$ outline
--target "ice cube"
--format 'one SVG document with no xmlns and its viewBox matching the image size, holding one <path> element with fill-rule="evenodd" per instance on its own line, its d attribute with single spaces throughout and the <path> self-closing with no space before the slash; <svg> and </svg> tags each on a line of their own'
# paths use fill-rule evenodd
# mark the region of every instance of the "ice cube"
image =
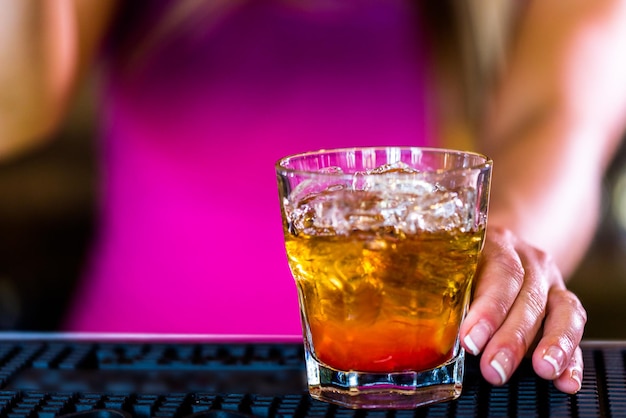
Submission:
<svg viewBox="0 0 626 418">
<path fill-rule="evenodd" d="M 402 233 L 416 233 L 420 231 L 457 230 L 465 231 L 471 229 L 474 221 L 474 203 L 476 196 L 475 190 L 465 186 L 450 190 L 414 171 L 409 171 L 402 165 L 380 167 L 368 173 L 362 172 L 353 175 L 352 185 L 340 184 L 308 185 L 292 195 L 288 207 L 288 213 L 294 229 L 313 235 L 346 235 L 356 231 L 380 230 L 391 227 Z"/>
<path fill-rule="evenodd" d="M 367 173 L 372 175 L 381 174 L 397 173 L 406 174 L 414 174 L 420 171 L 401 161 L 396 162 L 382 165 L 375 168 L 367 171 Z"/>
</svg>

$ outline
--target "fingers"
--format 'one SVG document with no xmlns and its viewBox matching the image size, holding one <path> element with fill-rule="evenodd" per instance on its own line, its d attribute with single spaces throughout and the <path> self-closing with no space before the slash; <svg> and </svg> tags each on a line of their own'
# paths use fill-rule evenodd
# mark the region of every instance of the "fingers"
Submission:
<svg viewBox="0 0 626 418">
<path fill-rule="evenodd" d="M 506 383 L 534 342 L 539 341 L 533 353 L 533 367 L 540 377 L 554 381 L 557 388 L 568 393 L 574 393 L 580 389 L 583 365 L 579 345 L 584 329 L 586 314 L 577 296 L 566 290 L 562 276 L 553 261 L 543 252 L 517 239 L 511 234 L 502 230 L 495 230 L 487 237 L 472 304 L 461 330 L 461 339 L 466 350 L 475 355 L 482 352 L 481 371 L 487 381 L 496 385 Z"/>
<path fill-rule="evenodd" d="M 544 278 L 552 274 L 559 274 L 552 267 L 549 260 L 543 254 L 524 244 L 515 242 L 515 249 L 523 266 L 523 282 L 518 293 L 515 297 L 507 316 L 495 333 L 484 350 L 481 362 L 481 370 L 486 380 L 493 384 L 499 385 L 507 382 L 528 351 L 541 327 L 546 314 L 546 307 L 548 302 L 549 284 Z M 496 291 L 494 288 L 488 291 Z"/>
<path fill-rule="evenodd" d="M 580 390 L 582 385 L 583 367 L 582 351 L 579 346 L 574 350 L 574 354 L 562 374 L 553 381 L 556 388 L 565 393 L 574 394 Z"/>
<path fill-rule="evenodd" d="M 506 318 L 523 284 L 524 278 L 524 270 L 520 259 L 512 243 L 512 235 L 505 231 L 497 231 L 489 234 L 486 240 L 474 290 L 473 300 L 469 311 L 461 327 L 461 338 L 464 348 L 474 355 L 478 355 L 484 348 L 493 335 L 500 327 Z"/>
<path fill-rule="evenodd" d="M 579 300 L 573 293 L 563 289 L 551 291 L 547 308 L 548 314 L 544 325 L 543 334 L 532 356 L 534 371 L 544 379 L 554 380 L 555 386 L 566 393 L 575 393 L 580 389 L 583 367 L 582 354 L 579 346 L 587 319 L 586 312 Z"/>
</svg>

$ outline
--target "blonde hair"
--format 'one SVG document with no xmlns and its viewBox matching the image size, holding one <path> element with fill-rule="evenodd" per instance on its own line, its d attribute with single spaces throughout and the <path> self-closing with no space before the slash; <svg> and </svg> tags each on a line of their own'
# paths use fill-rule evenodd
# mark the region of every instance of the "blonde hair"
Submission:
<svg viewBox="0 0 626 418">
<path fill-rule="evenodd" d="M 430 99 L 436 109 L 437 125 L 441 127 L 440 140 L 442 145 L 454 148 L 475 149 L 476 137 L 480 134 L 487 95 L 504 68 L 510 41 L 515 29 L 514 24 L 519 2 L 511 0 L 425 0 L 418 2 L 414 0 L 420 17 L 420 21 L 429 40 L 430 59 L 434 70 L 431 81 L 435 86 L 432 90 L 433 94 Z"/>
<path fill-rule="evenodd" d="M 431 40 L 437 69 L 434 81 L 437 85 L 439 103 L 437 113 L 444 121 L 440 125 L 449 127 L 450 132 L 443 135 L 442 142 L 447 146 L 471 149 L 474 145 L 474 137 L 482 117 L 486 93 L 505 64 L 508 45 L 514 30 L 515 17 L 522 2 L 510 0 L 406 0 L 416 8 L 422 27 L 416 29 L 426 31 Z M 134 70 L 142 67 L 162 43 L 182 30 L 198 28 L 205 30 L 217 25 L 243 5 L 257 0 L 179 0 L 172 2 L 160 17 L 154 29 L 143 35 L 127 57 L 127 68 Z M 280 0 L 290 7 L 297 7 L 301 9 L 339 6 L 341 2 L 362 0 Z"/>
<path fill-rule="evenodd" d="M 126 68 L 131 70 L 135 69 L 147 60 L 154 51 L 158 50 L 158 46 L 185 28 L 201 27 L 206 28 L 217 24 L 228 16 L 248 0 L 179 0 L 173 2 L 167 11 L 160 16 L 152 31 L 146 33 L 140 38 L 126 57 L 127 61 Z"/>
<path fill-rule="evenodd" d="M 502 65 L 516 8 L 519 2 L 511 0 L 477 0 L 469 1 L 447 0 L 424 0 L 420 3 L 416 0 L 406 0 L 414 2 L 416 6 L 433 9 L 429 4 L 440 10 L 447 9 L 447 18 L 453 20 L 454 29 L 461 38 L 455 41 L 461 44 L 461 54 L 471 54 L 480 72 L 485 75 Z M 172 2 L 167 11 L 162 15 L 152 31 L 144 35 L 135 51 L 138 57 L 145 56 L 165 40 L 183 28 L 194 27 L 198 25 L 205 29 L 218 24 L 247 2 L 257 0 L 180 0 Z M 281 0 L 290 6 L 305 9 L 332 6 L 335 0 Z M 339 0 L 340 3 L 347 0 Z"/>
</svg>

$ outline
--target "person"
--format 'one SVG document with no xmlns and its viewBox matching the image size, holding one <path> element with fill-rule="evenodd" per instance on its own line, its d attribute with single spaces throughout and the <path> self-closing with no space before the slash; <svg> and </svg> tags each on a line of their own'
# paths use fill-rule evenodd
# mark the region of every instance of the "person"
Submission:
<svg viewBox="0 0 626 418">
<path fill-rule="evenodd" d="M 9 0 L 4 4 L 0 37 L 0 156 L 6 160 L 44 141 L 62 120 L 77 82 L 101 56 L 100 140 L 101 190 L 98 232 L 87 271 L 68 314 L 66 330 L 79 331 L 290 334 L 300 332 L 297 299 L 284 255 L 273 163 L 286 154 L 322 148 L 361 145 L 441 145 L 419 142 L 425 126 L 422 71 L 408 1 L 213 0 L 151 1 Z M 531 355 L 535 372 L 569 394 L 581 388 L 583 364 L 580 346 L 586 320 L 585 309 L 565 284 L 590 242 L 598 218 L 601 176 L 617 147 L 626 118 L 626 70 L 619 41 L 626 34 L 626 5 L 618 0 L 578 0 L 572 3 L 529 1 L 516 13 L 506 65 L 485 97 L 481 134 L 470 147 L 489 155 L 495 161 L 487 238 L 470 308 L 461 330 L 463 346 L 472 354 L 481 356 L 481 371 L 488 383 L 505 384 L 526 354 Z"/>
</svg>

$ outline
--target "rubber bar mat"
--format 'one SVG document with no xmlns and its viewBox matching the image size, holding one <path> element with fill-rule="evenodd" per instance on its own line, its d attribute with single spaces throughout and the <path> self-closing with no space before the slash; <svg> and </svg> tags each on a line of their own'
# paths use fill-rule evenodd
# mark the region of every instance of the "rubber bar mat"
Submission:
<svg viewBox="0 0 626 418">
<path fill-rule="evenodd" d="M 302 346 L 297 344 L 237 344 L 45 341 L 37 341 L 0 341 L 0 416 L 13 418 L 92 417 L 213 417 L 230 418 L 251 416 L 274 417 L 626 417 L 626 374 L 624 366 L 626 347 L 618 344 L 588 345 L 584 348 L 585 372 L 582 390 L 574 396 L 559 393 L 551 383 L 535 377 L 529 361 L 525 361 L 509 383 L 501 387 L 493 387 L 481 379 L 477 359 L 468 357 L 463 394 L 458 400 L 413 410 L 350 410 L 311 399 L 306 392 Z"/>
</svg>

